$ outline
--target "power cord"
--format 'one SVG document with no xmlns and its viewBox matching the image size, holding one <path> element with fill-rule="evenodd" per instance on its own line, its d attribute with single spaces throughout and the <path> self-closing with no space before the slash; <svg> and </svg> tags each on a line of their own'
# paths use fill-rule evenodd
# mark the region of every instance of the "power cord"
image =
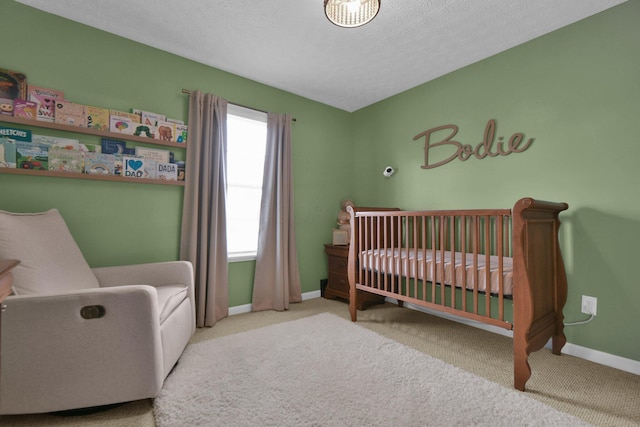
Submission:
<svg viewBox="0 0 640 427">
<path fill-rule="evenodd" d="M 595 315 L 591 314 L 589 318 L 588 319 L 583 321 L 579 321 L 568 323 L 564 323 L 564 326 L 569 326 L 580 325 L 585 324 L 590 322 L 594 319 Z"/>
</svg>

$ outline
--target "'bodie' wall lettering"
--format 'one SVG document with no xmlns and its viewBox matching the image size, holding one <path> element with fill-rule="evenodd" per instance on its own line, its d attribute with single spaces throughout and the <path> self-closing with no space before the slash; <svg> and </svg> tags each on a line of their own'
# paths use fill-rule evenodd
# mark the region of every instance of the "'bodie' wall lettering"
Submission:
<svg viewBox="0 0 640 427">
<path fill-rule="evenodd" d="M 423 138 L 425 139 L 424 152 L 424 164 L 420 168 L 427 169 L 435 168 L 450 162 L 456 158 L 465 161 L 473 155 L 480 160 L 486 157 L 506 156 L 511 153 L 520 153 L 526 150 L 533 142 L 535 138 L 530 138 L 523 144 L 525 138 L 523 133 L 513 133 L 505 147 L 504 137 L 498 137 L 498 141 L 494 149 L 496 126 L 496 120 L 490 119 L 486 126 L 483 140 L 474 147 L 469 144 L 463 144 L 452 139 L 457 133 L 459 128 L 455 125 L 444 125 L 433 128 L 420 133 L 413 138 L 414 141 Z M 454 151 L 450 156 L 434 164 L 429 164 L 429 151 L 437 147 L 445 147 L 450 146 Z M 449 135 L 441 141 L 435 142 L 431 142 L 431 137 L 434 133 L 447 129 L 451 131 Z"/>
</svg>

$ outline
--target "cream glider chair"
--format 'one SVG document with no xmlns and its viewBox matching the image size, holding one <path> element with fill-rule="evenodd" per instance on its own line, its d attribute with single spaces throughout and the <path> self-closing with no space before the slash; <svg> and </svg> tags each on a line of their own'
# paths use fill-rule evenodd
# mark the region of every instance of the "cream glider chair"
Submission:
<svg viewBox="0 0 640 427">
<path fill-rule="evenodd" d="M 195 331 L 193 272 L 191 263 L 180 261 L 90 269 L 58 211 L 53 209 L 43 213 L 23 214 L 0 211 L 0 259 L 17 259 L 22 262 L 13 271 L 13 295 L 6 299 L 2 319 L 0 366 L 0 414 L 40 413 L 91 407 L 155 397 Z"/>
</svg>

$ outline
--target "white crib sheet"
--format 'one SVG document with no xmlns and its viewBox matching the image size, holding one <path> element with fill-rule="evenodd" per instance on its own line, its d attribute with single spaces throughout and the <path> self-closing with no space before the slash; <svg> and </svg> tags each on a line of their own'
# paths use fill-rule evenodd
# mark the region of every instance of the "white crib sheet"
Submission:
<svg viewBox="0 0 640 427">
<path fill-rule="evenodd" d="M 371 269 L 376 272 L 393 274 L 434 282 L 433 268 L 434 264 L 433 250 L 411 249 L 401 248 L 403 249 L 376 249 L 360 252 L 360 265 L 365 269 Z M 481 292 L 486 292 L 487 286 L 487 256 L 479 253 L 476 257 L 470 253 L 453 252 L 455 269 L 455 286 L 460 287 L 466 282 L 466 289 L 474 290 L 474 283 L 478 283 L 477 289 Z M 499 257 L 491 255 L 489 259 L 489 271 L 490 291 L 493 295 L 499 293 L 501 276 L 505 297 L 513 294 L 513 259 L 509 257 L 502 257 L 502 270 L 499 266 Z M 442 251 L 436 250 L 435 262 L 436 266 L 435 282 L 452 285 L 452 251 L 444 251 L 444 257 Z M 444 281 L 442 280 L 443 268 L 444 270 Z M 444 265 L 441 259 L 444 258 Z"/>
</svg>

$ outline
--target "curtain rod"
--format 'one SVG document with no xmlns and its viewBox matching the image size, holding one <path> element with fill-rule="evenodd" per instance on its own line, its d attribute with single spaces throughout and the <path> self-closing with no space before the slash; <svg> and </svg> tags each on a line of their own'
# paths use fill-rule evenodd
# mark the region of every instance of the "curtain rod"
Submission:
<svg viewBox="0 0 640 427">
<path fill-rule="evenodd" d="M 241 107 L 245 108 L 264 113 L 268 113 L 268 112 L 263 110 L 248 106 L 228 101 L 232 104 Z M 182 93 L 185 94 L 190 94 L 191 92 L 191 90 L 182 88 Z M 292 117 L 292 121 L 295 122 L 298 120 L 294 117 L 293 119 Z"/>
</svg>

